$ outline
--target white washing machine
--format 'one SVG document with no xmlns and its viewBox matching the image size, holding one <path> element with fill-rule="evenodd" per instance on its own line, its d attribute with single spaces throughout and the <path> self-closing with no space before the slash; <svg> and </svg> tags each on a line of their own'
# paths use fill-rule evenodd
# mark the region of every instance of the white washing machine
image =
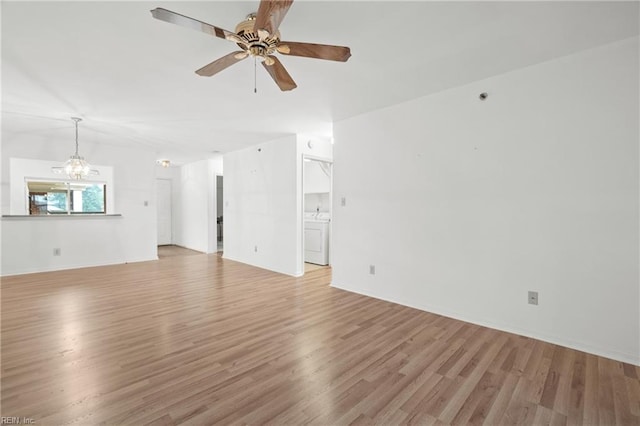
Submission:
<svg viewBox="0 0 640 426">
<path fill-rule="evenodd" d="M 304 230 L 305 258 L 305 262 L 321 265 L 328 265 L 329 261 L 329 231 L 330 213 L 321 212 L 319 213 L 305 213 Z"/>
</svg>

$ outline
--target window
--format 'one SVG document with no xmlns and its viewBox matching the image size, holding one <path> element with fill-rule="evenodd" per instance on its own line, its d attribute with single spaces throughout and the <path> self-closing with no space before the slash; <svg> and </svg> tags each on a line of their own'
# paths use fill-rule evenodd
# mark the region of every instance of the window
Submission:
<svg viewBox="0 0 640 426">
<path fill-rule="evenodd" d="M 106 183 L 92 182 L 43 181 L 27 181 L 28 197 L 29 215 L 82 214 L 106 214 Z"/>
</svg>

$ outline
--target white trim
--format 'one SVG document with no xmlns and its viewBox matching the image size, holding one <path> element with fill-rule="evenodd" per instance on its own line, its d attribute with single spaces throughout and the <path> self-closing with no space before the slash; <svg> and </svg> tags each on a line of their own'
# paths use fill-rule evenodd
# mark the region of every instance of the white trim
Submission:
<svg viewBox="0 0 640 426">
<path fill-rule="evenodd" d="M 333 159 L 302 153 L 302 165 L 300 177 L 301 181 L 300 188 L 301 205 L 299 225 L 300 229 L 300 242 L 299 246 L 301 251 L 299 256 L 300 260 L 298 267 L 298 276 L 303 276 L 305 273 L 304 263 L 305 264 L 304 224 L 305 202 L 305 178 L 304 180 L 305 160 L 307 159 L 326 163 L 330 165 L 329 211 L 333 216 Z M 329 266 L 331 265 L 332 257 L 332 246 L 331 242 L 332 230 L 332 223 L 330 220 L 329 225 Z"/>
</svg>

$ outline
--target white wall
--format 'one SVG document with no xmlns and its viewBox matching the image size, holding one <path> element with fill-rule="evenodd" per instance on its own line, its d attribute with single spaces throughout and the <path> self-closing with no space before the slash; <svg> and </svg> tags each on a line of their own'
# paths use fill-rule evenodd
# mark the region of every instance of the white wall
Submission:
<svg viewBox="0 0 640 426">
<path fill-rule="evenodd" d="M 328 174 L 323 171 L 319 161 L 307 161 L 303 164 L 304 176 L 304 193 L 330 193 L 331 180 Z"/>
<path fill-rule="evenodd" d="M 332 146 L 329 138 L 310 135 L 299 135 L 285 137 L 249 148 L 225 154 L 224 159 L 225 170 L 224 181 L 224 257 L 274 271 L 299 277 L 304 273 L 303 262 L 303 214 L 303 175 L 303 156 L 328 160 L 332 160 Z"/>
<path fill-rule="evenodd" d="M 298 151 L 299 154 L 304 155 L 309 158 L 313 158 L 327 161 L 331 161 L 333 158 L 333 145 L 330 137 L 310 134 L 298 134 L 296 136 Z"/>
<path fill-rule="evenodd" d="M 224 217 L 224 257 L 234 260 L 290 275 L 299 275 L 297 235 L 297 217 L 302 214 L 298 206 L 298 184 L 296 180 L 298 164 L 296 136 L 289 136 L 241 150 L 225 154 L 224 194 L 225 198 Z"/>
<path fill-rule="evenodd" d="M 113 190 L 115 211 L 111 212 L 122 214 L 121 218 L 94 217 L 90 218 L 54 218 L 2 219 L 2 275 L 7 275 L 157 259 L 156 230 L 154 152 L 132 146 L 124 147 L 102 144 L 95 144 L 88 140 L 81 143 L 82 153 L 90 163 L 113 167 Z M 14 157 L 47 161 L 59 161 L 61 165 L 70 155 L 69 136 L 53 132 L 14 133 L 6 134 L 3 130 L 2 141 L 2 212 L 7 215 L 11 213 L 9 160 Z M 53 248 L 61 248 L 61 256 L 53 256 Z"/>
<path fill-rule="evenodd" d="M 312 213 L 317 212 L 329 212 L 331 205 L 330 193 L 329 192 L 325 193 L 304 193 L 304 211 Z"/>
<path fill-rule="evenodd" d="M 203 160 L 181 166 L 174 201 L 174 236 L 176 244 L 191 249 L 207 253 L 217 252 L 216 234 L 217 230 L 216 217 L 218 215 L 216 205 L 216 188 L 215 175 L 223 173 L 222 162 L 222 156 L 215 159 Z"/>
<path fill-rule="evenodd" d="M 552 342 L 640 365 L 639 202 L 639 95 L 638 37 L 590 50 L 335 123 L 333 239 L 333 286 Z M 527 305 L 527 290 L 539 291 L 539 306 Z M 482 103 L 477 96 L 486 91 L 490 97 Z M 376 275 L 369 275 L 370 264 L 376 265 Z M 340 197 L 346 197 L 346 207 L 340 207 Z"/>
<path fill-rule="evenodd" d="M 2 276 L 10 275 L 121 263 L 125 263 L 129 261 L 150 260 L 156 257 L 142 258 L 128 258 L 122 243 L 125 238 L 121 231 L 124 226 L 124 217 L 107 217 L 103 216 L 83 217 L 63 217 L 56 216 L 25 219 L 11 219 L 3 218 L 2 223 Z M 53 256 L 53 248 L 60 248 L 61 256 Z"/>
</svg>

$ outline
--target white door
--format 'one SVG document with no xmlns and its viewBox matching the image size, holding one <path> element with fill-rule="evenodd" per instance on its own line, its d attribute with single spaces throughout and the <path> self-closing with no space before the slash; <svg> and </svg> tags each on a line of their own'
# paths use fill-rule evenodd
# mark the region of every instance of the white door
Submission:
<svg viewBox="0 0 640 426">
<path fill-rule="evenodd" d="M 172 244 L 172 233 L 171 190 L 171 180 L 165 179 L 157 179 L 157 245 L 168 245 Z"/>
</svg>

